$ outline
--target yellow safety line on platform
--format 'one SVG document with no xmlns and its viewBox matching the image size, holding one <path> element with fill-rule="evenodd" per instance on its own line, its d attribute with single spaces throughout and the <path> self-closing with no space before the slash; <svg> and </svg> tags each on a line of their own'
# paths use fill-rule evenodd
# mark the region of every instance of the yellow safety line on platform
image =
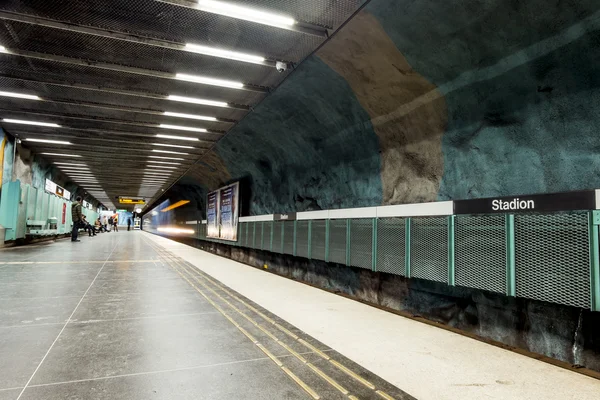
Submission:
<svg viewBox="0 0 600 400">
<path fill-rule="evenodd" d="M 349 395 L 349 391 L 335 381 L 318 368 L 312 364 L 308 363 L 307 366 L 329 383 L 342 393 L 346 395 Z"/>
<path fill-rule="evenodd" d="M 306 341 L 300 338 L 255 308 L 236 296 L 227 289 L 216 283 L 211 279 L 205 276 L 201 277 L 206 280 L 235 299 L 267 321 L 271 323 L 284 332 L 289 335 L 309 349 L 318 354 L 323 358 L 331 362 L 332 364 L 345 373 L 365 386 L 373 390 L 376 390 L 375 385 L 363 378 L 358 374 L 336 361 L 331 359 L 328 355 L 324 353 Z M 386 393 L 378 389 L 376 393 L 387 400 L 393 400 L 395 399 Z M 215 294 L 220 297 L 216 292 Z M 225 299 L 224 301 L 229 304 Z M 173 257 L 170 254 L 169 257 Z"/>
<path fill-rule="evenodd" d="M 273 361 L 304 390 L 315 400 L 319 400 L 320 396 L 304 382 L 283 365 L 279 359 L 278 359 L 236 322 L 219 306 L 203 292 L 198 287 L 179 271 L 177 267 L 173 265 L 170 261 L 166 261 L 168 265 L 189 284 L 214 307 L 241 332 L 246 336 L 262 351 Z M 158 251 L 155 246 L 155 251 Z"/>
<path fill-rule="evenodd" d="M 393 400 L 395 399 L 380 390 L 377 390 L 376 393 L 380 396 L 386 400 Z"/>
<path fill-rule="evenodd" d="M 216 283 L 211 279 L 201 274 L 195 268 L 191 267 L 194 273 L 191 273 L 187 265 L 181 262 L 179 257 L 173 255 L 173 254 L 157 245 L 154 249 L 163 253 L 163 260 L 175 263 L 183 268 L 193 279 L 220 299 L 232 309 L 250 322 L 287 350 L 286 346 L 271 333 L 245 314 L 232 304 L 221 296 L 212 288 L 208 286 L 198 278 L 199 276 L 230 296 L 235 299 L 270 323 L 279 328 L 283 332 L 289 335 L 302 344 L 333 364 L 338 369 L 370 389 L 375 390 L 375 385 L 340 363 L 332 359 L 326 354 L 280 325 L 271 318 L 245 302 L 241 299 L 222 286 Z M 339 390 L 341 386 L 326 374 L 313 365 L 312 370 L 331 384 L 330 380 L 335 383 L 334 387 Z M 379 389 L 377 394 L 383 397 L 383 395 L 388 396 L 389 399 L 394 400 L 395 399 Z M 357 399 L 355 396 L 349 395 L 350 399 Z M 300 355 L 300 361 L 305 360 Z M 197 290 L 196 286 L 192 283 L 190 283 Z M 316 368 L 322 374 L 317 373 Z"/>
<path fill-rule="evenodd" d="M 329 356 L 307 342 L 299 338 L 288 330 L 281 326 L 275 321 L 264 314 L 255 308 L 249 305 L 226 289 L 217 284 L 210 279 L 202 276 L 203 278 L 247 307 L 275 326 L 281 327 L 283 332 L 290 334 L 299 342 L 330 362 L 340 370 L 359 382 L 371 389 L 375 390 L 375 386 L 371 383 L 338 362 L 331 360 Z M 178 257 L 172 255 L 167 251 L 161 249 L 161 253 L 166 253 L 164 260 L 170 263 L 172 261 L 178 265 L 183 269 L 195 280 L 201 285 L 223 301 L 232 309 L 238 313 L 287 350 L 302 362 L 306 363 L 305 359 L 295 352 L 290 351 L 289 347 L 282 342 L 270 332 L 249 317 L 228 301 L 221 296 L 212 288 L 208 286 L 198 278 L 198 271 L 191 272 L 187 265 L 180 262 Z M 342 386 L 317 367 L 311 364 L 307 364 L 310 369 L 334 387 L 345 395 L 349 395 L 349 392 Z M 355 396 L 349 397 L 357 399 Z"/>
<path fill-rule="evenodd" d="M 175 261 L 179 265 L 194 279 L 201 285 L 210 291 L 228 305 L 232 309 L 238 313 L 254 325 L 283 348 L 289 351 L 291 349 L 268 330 L 249 317 L 228 301 L 222 297 L 211 288 L 202 282 L 196 275 L 191 273 L 187 266 L 180 264 L 176 258 Z M 305 359 L 296 352 L 294 351 L 290 351 L 291 354 L 304 363 L 314 372 L 334 387 L 347 396 L 349 392 L 333 379 L 317 367 L 311 364 L 307 364 Z M 261 348 L 268 356 L 272 358 L 266 350 Z M 274 323 L 276 321 L 270 320 Z M 322 352 L 316 350 L 320 353 Z"/>
<path fill-rule="evenodd" d="M 328 360 L 338 368 L 342 370 L 347 374 L 351 376 L 355 379 L 371 389 L 375 390 L 375 386 L 373 384 L 343 365 L 333 359 Z"/>
<path fill-rule="evenodd" d="M 311 388 L 286 367 L 282 367 L 282 370 L 289 376 L 308 393 L 316 400 L 320 399 L 320 396 Z"/>
</svg>

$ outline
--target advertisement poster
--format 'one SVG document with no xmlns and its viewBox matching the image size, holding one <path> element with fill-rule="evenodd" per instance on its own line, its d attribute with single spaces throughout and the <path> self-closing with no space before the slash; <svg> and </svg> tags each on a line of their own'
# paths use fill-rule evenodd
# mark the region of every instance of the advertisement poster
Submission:
<svg viewBox="0 0 600 400">
<path fill-rule="evenodd" d="M 207 203 L 207 237 L 218 238 L 220 237 L 219 224 L 218 215 L 217 215 L 219 207 L 218 206 L 219 195 L 219 191 L 215 191 L 208 194 Z"/>
<path fill-rule="evenodd" d="M 220 189 L 219 213 L 220 221 L 220 238 L 226 240 L 237 241 L 238 212 L 239 182 Z"/>
</svg>

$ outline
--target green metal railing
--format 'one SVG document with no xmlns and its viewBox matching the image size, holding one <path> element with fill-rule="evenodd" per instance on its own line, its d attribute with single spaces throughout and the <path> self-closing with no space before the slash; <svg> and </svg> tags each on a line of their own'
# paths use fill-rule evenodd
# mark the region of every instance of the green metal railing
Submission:
<svg viewBox="0 0 600 400">
<path fill-rule="evenodd" d="M 419 278 L 500 293 L 511 296 L 540 300 L 600 311 L 600 262 L 599 235 L 600 216 L 597 210 L 541 214 L 489 215 L 459 215 L 442 217 L 378 218 L 253 222 L 240 222 L 238 242 L 232 245 L 336 263 L 413 278 Z M 198 223 L 197 238 L 207 240 L 204 225 Z M 232 242 L 219 241 L 231 246 Z"/>
</svg>

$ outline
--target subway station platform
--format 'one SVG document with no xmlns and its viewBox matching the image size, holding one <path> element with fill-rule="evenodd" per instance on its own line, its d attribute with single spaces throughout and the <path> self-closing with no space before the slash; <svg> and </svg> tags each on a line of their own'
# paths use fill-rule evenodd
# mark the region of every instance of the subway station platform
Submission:
<svg viewBox="0 0 600 400">
<path fill-rule="evenodd" d="M 0 399 L 409 399 L 597 399 L 600 388 L 598 380 L 409 319 L 204 252 L 158 236 L 138 231 L 83 236 L 80 243 L 61 240 L 44 244 L 0 250 Z"/>
</svg>

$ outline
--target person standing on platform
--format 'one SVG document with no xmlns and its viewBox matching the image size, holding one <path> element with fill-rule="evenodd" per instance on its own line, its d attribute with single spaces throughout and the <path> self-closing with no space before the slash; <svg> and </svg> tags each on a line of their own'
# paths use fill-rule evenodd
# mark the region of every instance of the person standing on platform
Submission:
<svg viewBox="0 0 600 400">
<path fill-rule="evenodd" d="M 129 218 L 127 218 L 127 231 L 130 231 L 131 225 L 131 219 Z"/>
<path fill-rule="evenodd" d="M 102 223 L 104 227 L 104 231 L 107 232 L 109 232 L 108 227 L 108 217 L 105 215 L 103 218 Z"/>
<path fill-rule="evenodd" d="M 81 242 L 78 238 L 78 231 L 83 222 L 82 203 L 81 205 L 82 197 L 77 195 L 76 201 L 72 203 L 71 213 L 72 215 L 72 225 L 73 223 L 72 232 L 72 242 Z"/>
<path fill-rule="evenodd" d="M 113 216 L 113 227 L 115 232 L 118 232 L 118 213 L 114 215 Z"/>
</svg>

